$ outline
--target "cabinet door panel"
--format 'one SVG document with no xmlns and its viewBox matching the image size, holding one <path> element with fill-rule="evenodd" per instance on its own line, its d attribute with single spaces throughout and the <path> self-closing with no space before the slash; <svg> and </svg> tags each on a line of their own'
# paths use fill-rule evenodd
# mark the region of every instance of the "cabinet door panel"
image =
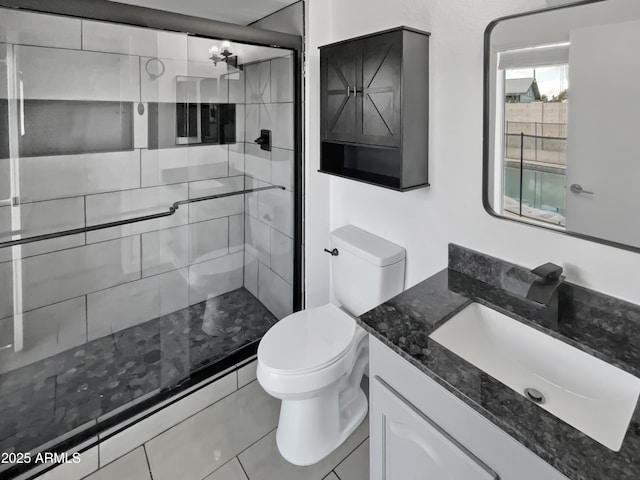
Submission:
<svg viewBox="0 0 640 480">
<path fill-rule="evenodd" d="M 371 463 L 372 480 L 496 480 L 498 476 L 419 411 L 396 393 L 391 390 L 376 377 L 372 386 L 372 426 Z"/>
<path fill-rule="evenodd" d="M 358 65 L 361 60 L 361 56 L 356 46 L 347 44 L 325 49 L 321 55 L 322 89 L 321 95 L 323 115 L 322 136 L 324 140 L 330 140 L 352 142 L 356 140 L 357 132 L 358 115 L 354 90 L 356 88 L 359 69 Z"/>
<path fill-rule="evenodd" d="M 402 31 L 378 36 L 363 41 L 362 86 L 360 100 L 362 104 L 361 142 L 387 146 L 400 146 L 401 136 L 400 108 L 401 104 L 401 67 L 402 45 Z"/>
</svg>

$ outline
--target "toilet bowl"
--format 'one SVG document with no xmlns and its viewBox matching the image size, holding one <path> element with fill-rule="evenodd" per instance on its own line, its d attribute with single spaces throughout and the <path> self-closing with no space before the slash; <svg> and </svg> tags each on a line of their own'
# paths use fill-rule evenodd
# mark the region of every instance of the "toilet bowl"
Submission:
<svg viewBox="0 0 640 480">
<path fill-rule="evenodd" d="M 360 386 L 361 379 L 368 365 L 368 340 L 366 332 L 355 323 L 354 319 L 334 305 L 329 304 L 323 306 L 298 312 L 285 318 L 268 331 L 259 347 L 257 374 L 258 380 L 267 393 L 282 400 L 279 423 L 276 438 L 279 450 L 285 459 L 296 465 L 310 465 L 316 463 L 329 454 L 349 436 L 366 417 L 368 408 L 366 397 Z"/>
<path fill-rule="evenodd" d="M 282 400 L 276 439 L 279 452 L 290 463 L 303 466 L 317 463 L 342 444 L 366 417 L 368 409 L 367 399 L 359 384 L 368 367 L 368 334 L 356 324 L 355 317 L 400 293 L 404 285 L 405 255 L 403 248 L 352 226 L 344 226 L 331 234 L 331 247 L 339 250 L 338 254 L 331 257 L 335 295 L 343 308 L 329 304 L 296 312 L 279 321 L 265 334 L 258 348 L 257 378 L 264 390 L 274 397 Z"/>
</svg>

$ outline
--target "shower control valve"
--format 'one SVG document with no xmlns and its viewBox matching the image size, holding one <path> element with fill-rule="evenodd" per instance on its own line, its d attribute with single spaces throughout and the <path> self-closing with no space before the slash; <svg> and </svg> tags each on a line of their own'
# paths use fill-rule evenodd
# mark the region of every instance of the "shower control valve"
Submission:
<svg viewBox="0 0 640 480">
<path fill-rule="evenodd" d="M 339 254 L 339 252 L 337 248 L 335 248 L 331 250 L 325 248 L 324 251 L 327 253 L 331 254 L 333 256 L 338 256 Z"/>
</svg>

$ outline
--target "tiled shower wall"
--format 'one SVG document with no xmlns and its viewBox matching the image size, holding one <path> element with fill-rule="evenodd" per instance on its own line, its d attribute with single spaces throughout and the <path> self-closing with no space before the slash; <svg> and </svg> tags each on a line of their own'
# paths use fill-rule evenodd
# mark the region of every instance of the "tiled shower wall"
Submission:
<svg viewBox="0 0 640 480">
<path fill-rule="evenodd" d="M 292 56 L 287 56 L 245 66 L 245 103 L 246 129 L 245 160 L 246 188 L 252 188 L 273 185 L 284 186 L 285 190 L 277 189 L 246 195 L 245 218 L 245 249 L 244 286 L 252 293 L 277 317 L 281 318 L 291 313 L 293 296 L 293 220 L 294 100 Z M 260 134 L 261 129 L 272 130 L 272 151 L 265 151 L 253 142 Z"/>
<path fill-rule="evenodd" d="M 228 70 L 223 62 L 216 67 L 207 59 L 207 50 L 214 41 L 124 26 L 3 10 L 1 17 L 4 47 L 10 66 L 13 56 L 22 75 L 25 99 L 104 100 L 134 102 L 134 150 L 128 151 L 20 158 L 21 234 L 36 235 L 161 211 L 177 200 L 238 190 L 245 186 L 276 184 L 286 186 L 287 190 L 232 197 L 183 206 L 171 217 L 0 250 L 0 348 L 13 342 L 14 283 L 23 286 L 17 296 L 23 300 L 25 350 L 14 354 L 12 347 L 0 350 L 0 372 L 10 370 L 114 332 L 246 285 L 279 318 L 292 311 L 292 220 L 293 100 L 290 56 L 247 66 L 247 131 L 244 116 L 245 82 L 243 72 L 222 77 Z M 219 78 L 216 92 L 209 102 L 236 103 L 236 144 L 182 147 L 157 150 L 147 150 L 147 102 L 176 102 L 176 76 Z M 261 152 L 252 141 L 259 135 L 259 127 L 273 129 L 273 152 Z M 9 159 L 0 159 L 0 200 L 9 198 Z M 148 60 L 158 56 L 167 70 L 155 80 L 146 70 Z M 11 232 L 11 208 L 0 206 L 0 232 Z M 145 105 L 144 115 L 138 114 L 138 103 Z M 21 281 L 13 279 L 21 271 Z"/>
</svg>

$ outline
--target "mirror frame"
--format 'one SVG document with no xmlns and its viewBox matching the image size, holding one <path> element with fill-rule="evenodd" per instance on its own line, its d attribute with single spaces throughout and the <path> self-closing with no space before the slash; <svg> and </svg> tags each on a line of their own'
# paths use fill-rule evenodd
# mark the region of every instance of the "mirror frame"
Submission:
<svg viewBox="0 0 640 480">
<path fill-rule="evenodd" d="M 490 182 L 490 165 L 491 159 L 489 153 L 490 140 L 494 131 L 490 123 L 491 85 L 491 35 L 495 27 L 500 23 L 507 20 L 524 17 L 547 12 L 578 7 L 595 3 L 600 3 L 609 0 L 582 0 L 575 3 L 534 10 L 518 14 L 501 17 L 489 23 L 484 32 L 483 75 L 483 150 L 482 201 L 485 211 L 493 217 L 518 224 L 561 234 L 640 254 L 640 248 L 580 233 L 560 230 L 551 226 L 546 226 L 541 224 L 524 222 L 515 218 L 511 218 L 498 214 L 491 205 L 489 188 Z"/>
</svg>

